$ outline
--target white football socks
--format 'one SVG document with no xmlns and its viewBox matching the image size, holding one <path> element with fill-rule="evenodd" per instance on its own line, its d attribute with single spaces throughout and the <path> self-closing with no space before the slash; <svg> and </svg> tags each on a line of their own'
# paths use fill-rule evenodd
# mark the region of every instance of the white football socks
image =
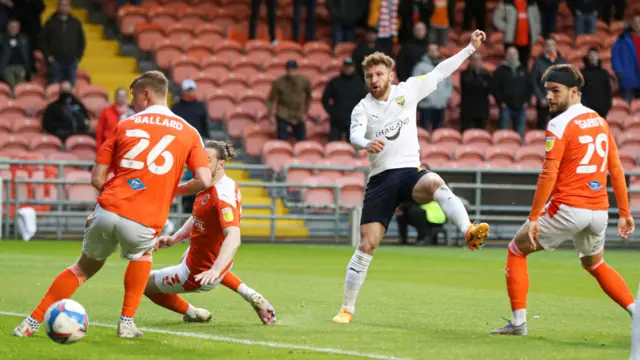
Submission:
<svg viewBox="0 0 640 360">
<path fill-rule="evenodd" d="M 433 196 L 434 200 L 438 202 L 441 208 L 447 217 L 447 219 L 453 222 L 460 230 L 465 235 L 471 223 L 466 210 L 462 202 L 446 185 L 442 185 L 434 192 Z"/>
<path fill-rule="evenodd" d="M 356 250 L 347 267 L 342 308 L 343 307 L 353 314 L 355 313 L 355 305 L 357 296 L 366 276 L 369 265 L 372 259 L 372 256 L 358 250 Z"/>
<path fill-rule="evenodd" d="M 257 292 L 243 283 L 238 287 L 237 291 L 246 301 L 250 301 L 251 297 Z"/>
<path fill-rule="evenodd" d="M 185 314 L 186 315 L 190 318 L 196 318 L 196 309 L 193 305 L 189 304 L 189 306 Z"/>
<path fill-rule="evenodd" d="M 626 310 L 632 312 L 632 317 L 631 340 L 631 354 L 629 360 L 640 360 L 640 314 L 635 314 L 635 309 L 640 303 L 640 286 L 638 292 L 635 302 Z M 632 305 L 633 309 L 629 309 Z"/>
<path fill-rule="evenodd" d="M 130 326 L 134 324 L 133 318 L 132 317 L 122 316 L 121 314 L 120 318 L 120 322 Z"/>
<path fill-rule="evenodd" d="M 512 317 L 511 322 L 514 326 L 518 326 L 526 322 L 526 309 L 517 309 L 519 310 L 512 311 Z"/>
<path fill-rule="evenodd" d="M 34 318 L 30 315 L 25 319 L 31 328 L 34 332 L 38 330 L 40 326 L 40 322 L 39 322 Z"/>
</svg>

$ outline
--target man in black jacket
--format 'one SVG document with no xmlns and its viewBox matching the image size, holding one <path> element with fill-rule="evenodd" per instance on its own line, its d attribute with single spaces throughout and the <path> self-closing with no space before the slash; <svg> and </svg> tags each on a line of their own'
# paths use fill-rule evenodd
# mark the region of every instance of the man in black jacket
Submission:
<svg viewBox="0 0 640 360">
<path fill-rule="evenodd" d="M 11 17 L 15 18 L 20 22 L 21 32 L 27 36 L 30 47 L 29 52 L 30 59 L 29 62 L 33 68 L 29 71 L 35 71 L 35 62 L 33 57 L 33 53 L 39 45 L 39 38 L 42 27 L 41 22 L 41 15 L 44 11 L 45 7 L 43 0 L 20 0 L 18 1 L 12 1 L 12 6 L 10 10 Z"/>
<path fill-rule="evenodd" d="M 331 79 L 328 83 L 324 91 L 322 98 L 322 103 L 325 110 L 330 116 L 331 121 L 330 128 L 329 141 L 337 141 L 342 140 L 343 133 L 349 142 L 351 112 L 361 99 L 366 96 L 365 84 L 355 73 L 355 66 L 352 59 L 348 58 L 344 60 L 342 71 L 340 75 Z"/>
<path fill-rule="evenodd" d="M 85 107 L 82 103 L 72 92 L 73 89 L 71 83 L 67 81 L 63 81 L 60 85 L 60 92 L 59 97 L 47 106 L 43 115 L 42 124 L 43 128 L 46 132 L 57 136 L 64 142 L 69 136 L 79 134 L 86 134 L 89 128 L 89 115 Z"/>
<path fill-rule="evenodd" d="M 20 22 L 16 19 L 11 19 L 7 26 L 7 32 L 2 36 L 0 44 L 0 73 L 4 82 L 8 84 L 12 88 L 19 83 L 31 79 L 32 68 L 29 43 L 28 39 L 25 35 L 20 33 Z"/>
<path fill-rule="evenodd" d="M 464 131 L 471 128 L 475 128 L 484 129 L 489 115 L 489 101 L 491 78 L 489 71 L 484 68 L 481 55 L 476 52 L 471 56 L 469 68 L 463 71 L 460 78 L 461 86 L 461 130 Z"/>
<path fill-rule="evenodd" d="M 358 44 L 354 50 L 351 57 L 353 61 L 356 66 L 356 73 L 364 82 L 364 71 L 362 68 L 362 63 L 365 57 L 377 51 L 384 51 L 378 44 L 377 37 L 378 33 L 378 29 L 375 27 L 368 27 L 365 36 L 365 41 Z"/>
<path fill-rule="evenodd" d="M 348 1 L 340 0 L 327 0 L 326 5 L 330 15 L 332 23 L 332 45 L 334 46 L 342 42 L 354 42 L 356 38 L 356 34 L 355 29 L 358 22 L 366 13 L 368 6 L 368 0 L 352 0 Z"/>
<path fill-rule="evenodd" d="M 422 58 L 426 54 L 428 45 L 427 34 L 427 29 L 425 24 L 421 22 L 417 22 L 414 26 L 413 33 L 413 39 L 403 44 L 402 45 L 396 59 L 396 69 L 399 81 L 401 82 L 405 81 L 410 77 L 415 66 Z"/>
<path fill-rule="evenodd" d="M 544 50 L 535 60 L 531 70 L 531 81 L 534 94 L 537 100 L 536 104 L 537 110 L 537 129 L 544 130 L 547 124 L 549 115 L 549 107 L 546 98 L 546 90 L 541 82 L 543 73 L 551 66 L 557 64 L 566 64 L 567 60 L 557 51 L 556 40 L 552 38 L 548 38 L 544 40 Z"/>
<path fill-rule="evenodd" d="M 596 112 L 605 119 L 612 105 L 612 90 L 609 73 L 601 67 L 600 54 L 598 49 L 594 47 L 589 49 L 587 56 L 584 59 L 585 66 L 581 71 L 584 77 L 585 84 L 582 90 L 582 103 Z"/>
<path fill-rule="evenodd" d="M 518 51 L 513 45 L 506 50 L 505 60 L 496 70 L 493 75 L 492 88 L 492 92 L 500 109 L 500 114 L 499 127 L 502 129 L 507 129 L 511 127 L 524 138 L 526 123 L 525 103 L 529 102 L 531 97 L 531 84 L 529 75 L 526 66 L 520 63 Z"/>
<path fill-rule="evenodd" d="M 57 83 L 63 80 L 69 81 L 75 85 L 77 67 L 84 53 L 86 44 L 84 31 L 79 20 L 70 14 L 71 8 L 70 0 L 59 0 L 57 12 L 48 19 L 42 32 L 41 41 L 41 49 L 48 62 L 49 83 Z"/>
<path fill-rule="evenodd" d="M 209 129 L 209 118 L 206 106 L 203 102 L 198 101 L 195 93 L 196 87 L 195 81 L 191 79 L 185 79 L 182 83 L 182 96 L 179 102 L 175 103 L 171 108 L 172 112 L 184 119 L 197 130 L 202 138 L 206 139 L 210 138 Z"/>
<path fill-rule="evenodd" d="M 425 24 L 426 29 L 429 29 L 431 17 L 434 11 L 434 0 L 401 0 L 399 6 L 398 13 L 401 20 L 400 24 L 399 39 L 400 43 L 402 44 L 413 39 L 413 35 L 415 30 L 414 26 L 419 22 Z M 422 55 L 427 52 L 425 50 Z"/>
</svg>

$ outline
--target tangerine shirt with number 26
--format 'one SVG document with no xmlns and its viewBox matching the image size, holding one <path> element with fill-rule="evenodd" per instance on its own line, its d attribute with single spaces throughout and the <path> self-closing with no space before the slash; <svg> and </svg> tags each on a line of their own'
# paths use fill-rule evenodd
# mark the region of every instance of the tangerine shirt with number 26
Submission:
<svg viewBox="0 0 640 360">
<path fill-rule="evenodd" d="M 114 132 L 97 152 L 96 163 L 107 165 L 114 171 L 114 176 L 107 181 L 97 201 L 102 208 L 153 229 L 159 232 L 165 224 L 175 192 L 181 178 L 185 164 L 193 171 L 197 168 L 209 168 L 209 163 L 200 134 L 184 120 L 173 113 L 165 106 L 154 105 L 135 115 L 119 122 Z"/>
</svg>

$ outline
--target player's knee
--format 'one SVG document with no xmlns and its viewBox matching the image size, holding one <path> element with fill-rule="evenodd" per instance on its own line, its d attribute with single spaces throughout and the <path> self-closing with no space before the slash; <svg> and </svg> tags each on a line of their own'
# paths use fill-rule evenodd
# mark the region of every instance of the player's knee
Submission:
<svg viewBox="0 0 640 360">
<path fill-rule="evenodd" d="M 375 240 L 375 235 L 370 233 L 365 233 L 361 234 L 361 240 L 358 246 L 358 250 L 364 253 L 371 255 L 373 255 L 375 251 L 377 248 L 377 244 L 378 242 L 376 238 Z"/>
<path fill-rule="evenodd" d="M 429 190 L 431 194 L 433 194 L 439 189 L 444 186 L 444 187 L 448 187 L 447 186 L 443 179 L 438 175 L 434 173 L 430 173 L 429 175 L 430 179 L 429 184 Z"/>
</svg>

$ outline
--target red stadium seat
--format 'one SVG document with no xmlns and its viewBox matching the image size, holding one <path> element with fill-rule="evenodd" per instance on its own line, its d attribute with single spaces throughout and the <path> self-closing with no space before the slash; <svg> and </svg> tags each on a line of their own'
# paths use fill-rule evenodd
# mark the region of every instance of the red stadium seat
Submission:
<svg viewBox="0 0 640 360">
<path fill-rule="evenodd" d="M 73 135 L 66 139 L 65 144 L 66 150 L 72 152 L 78 159 L 82 160 L 93 161 L 95 158 L 96 150 L 96 142 L 94 138 L 90 136 L 84 135 Z"/>
<path fill-rule="evenodd" d="M 89 85 L 82 88 L 77 91 L 78 96 L 80 97 L 87 110 L 91 112 L 97 116 L 101 113 L 103 109 L 109 105 L 109 96 L 105 89 L 99 86 Z"/>
<path fill-rule="evenodd" d="M 311 207 L 319 207 L 319 208 L 335 204 L 334 199 L 334 191 L 330 188 L 316 188 L 313 186 L 325 185 L 334 183 L 331 179 L 321 176 L 312 176 L 304 179 L 303 184 L 311 186 L 303 190 L 303 202 Z"/>
<path fill-rule="evenodd" d="M 520 166 L 527 168 L 536 169 L 541 168 L 543 160 L 544 149 L 537 146 L 526 146 L 517 150 L 515 155 L 516 159 Z"/>
<path fill-rule="evenodd" d="M 310 164 L 314 164 L 318 162 L 324 158 L 324 150 L 323 146 L 319 143 L 314 141 L 306 140 L 308 141 L 302 141 L 296 142 L 293 148 L 293 156 L 298 159 L 305 162 Z"/>
<path fill-rule="evenodd" d="M 503 148 L 507 148 L 515 151 L 517 149 L 521 147 L 522 143 L 522 139 L 520 135 L 516 132 L 512 130 L 496 130 L 493 134 L 493 142 L 494 146 L 498 146 Z"/>
<path fill-rule="evenodd" d="M 488 149 L 485 155 L 487 162 L 490 162 L 492 167 L 496 167 L 505 168 L 511 166 L 515 161 L 514 153 L 511 149 L 507 149 L 498 147 L 494 147 Z"/>
<path fill-rule="evenodd" d="M 325 149 L 325 154 L 326 158 L 334 161 L 338 161 L 347 162 L 355 158 L 355 150 L 351 144 L 347 142 L 341 141 L 333 141 L 326 144 Z"/>
<path fill-rule="evenodd" d="M 22 134 L 16 133 L 8 136 L 0 136 L 0 150 L 5 153 L 10 152 L 26 152 L 29 148 L 29 138 Z"/>
<path fill-rule="evenodd" d="M 120 31 L 123 35 L 130 36 L 134 35 L 137 23 L 143 23 L 147 21 L 147 15 L 148 9 L 144 7 L 136 6 L 125 5 L 118 9 L 118 20 Z"/>
<path fill-rule="evenodd" d="M 247 126 L 255 122 L 255 116 L 251 113 L 240 107 L 238 107 L 234 112 L 229 115 L 228 120 L 226 124 L 228 133 L 230 137 L 235 138 L 240 138 L 243 133 L 243 129 Z"/>
<path fill-rule="evenodd" d="M 71 184 L 65 185 L 66 194 L 68 199 L 72 201 L 87 202 L 95 203 L 97 196 L 97 192 L 93 186 L 89 183 L 85 184 Z M 91 178 L 91 173 L 88 171 L 71 171 L 64 176 L 67 181 L 85 181 L 90 182 Z"/>
<path fill-rule="evenodd" d="M 30 150 L 45 153 L 49 151 L 60 151 L 62 148 L 62 141 L 56 136 L 49 134 L 41 134 L 30 139 Z"/>
<path fill-rule="evenodd" d="M 335 184 L 341 186 L 340 191 L 340 197 L 339 201 L 341 206 L 360 206 L 364 199 L 364 184 L 360 178 L 352 176 L 345 176 L 336 178 Z"/>
<path fill-rule="evenodd" d="M 293 148 L 291 144 L 285 141 L 279 140 L 270 140 L 265 143 L 262 156 L 264 164 L 270 166 L 277 172 L 279 172 L 287 161 L 293 157 Z"/>
<path fill-rule="evenodd" d="M 488 131 L 480 129 L 467 129 L 462 135 L 462 142 L 464 145 L 475 146 L 483 147 L 490 146 L 492 142 L 492 138 L 490 133 Z"/>
<path fill-rule="evenodd" d="M 139 49 L 144 52 L 151 52 L 155 49 L 155 45 L 166 38 L 164 26 L 156 23 L 138 23 L 135 28 L 137 43 Z"/>
<path fill-rule="evenodd" d="M 433 144 L 454 146 L 460 144 L 462 139 L 461 134 L 457 130 L 448 128 L 442 128 L 436 130 L 432 132 L 431 140 Z"/>
<path fill-rule="evenodd" d="M 544 130 L 530 130 L 525 133 L 525 144 L 528 145 L 541 144 L 541 145 L 545 143 L 545 141 L 546 135 Z"/>
</svg>

